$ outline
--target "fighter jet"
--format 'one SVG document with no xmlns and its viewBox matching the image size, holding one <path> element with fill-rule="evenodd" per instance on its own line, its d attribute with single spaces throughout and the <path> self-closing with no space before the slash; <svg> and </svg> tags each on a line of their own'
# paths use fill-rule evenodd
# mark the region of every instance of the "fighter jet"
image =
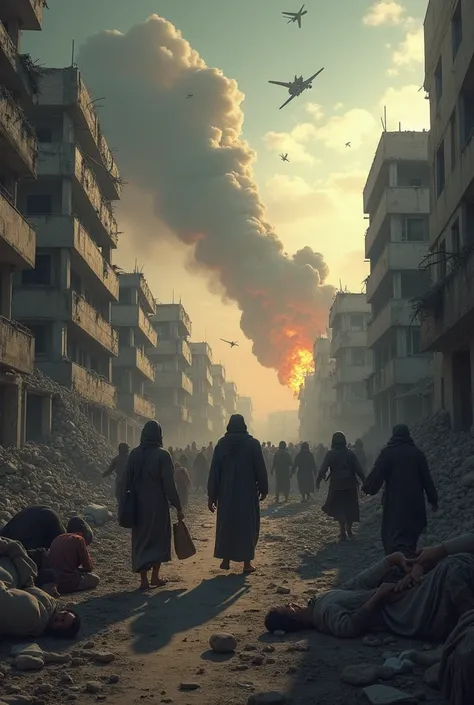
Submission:
<svg viewBox="0 0 474 705">
<path fill-rule="evenodd" d="M 290 94 L 290 98 L 280 106 L 280 110 L 296 97 L 300 95 L 306 90 L 312 88 L 312 82 L 324 69 L 324 67 L 307 79 L 303 79 L 303 76 L 295 76 L 293 81 L 289 82 L 271 81 L 270 79 L 269 83 L 281 86 L 287 88 Z"/>
<path fill-rule="evenodd" d="M 302 16 L 306 15 L 308 10 L 304 10 L 305 5 L 304 3 L 298 12 L 291 12 L 285 11 L 281 13 L 287 20 L 288 18 L 288 23 L 297 22 L 300 29 L 302 25 Z"/>
<path fill-rule="evenodd" d="M 346 143 L 345 142 L 345 146 L 350 148 L 351 147 L 351 143 L 350 141 Z"/>
<path fill-rule="evenodd" d="M 281 154 L 279 155 L 282 161 L 287 162 L 289 162 L 288 155 L 288 153 L 284 154 Z"/>
<path fill-rule="evenodd" d="M 236 341 L 229 341 L 221 338 L 222 341 L 228 344 L 232 348 L 239 345 L 238 344 Z"/>
<path fill-rule="evenodd" d="M 192 94 L 187 94 L 186 98 L 188 99 L 194 97 L 194 95 Z"/>
</svg>

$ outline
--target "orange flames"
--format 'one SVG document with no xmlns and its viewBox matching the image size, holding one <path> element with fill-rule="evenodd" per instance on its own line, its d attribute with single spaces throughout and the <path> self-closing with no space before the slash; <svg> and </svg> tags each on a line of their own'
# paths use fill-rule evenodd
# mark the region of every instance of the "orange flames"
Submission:
<svg viewBox="0 0 474 705">
<path fill-rule="evenodd" d="M 314 368 L 313 355 L 311 351 L 306 349 L 301 349 L 292 353 L 289 363 L 289 372 L 286 383 L 293 391 L 295 395 L 299 393 L 300 388 L 304 383 L 306 375 L 314 373 Z"/>
</svg>

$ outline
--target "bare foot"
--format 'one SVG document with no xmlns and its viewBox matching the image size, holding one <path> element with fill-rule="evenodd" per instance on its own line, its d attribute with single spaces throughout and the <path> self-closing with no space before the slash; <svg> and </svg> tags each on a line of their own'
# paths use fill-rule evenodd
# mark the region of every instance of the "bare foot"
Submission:
<svg viewBox="0 0 474 705">
<path fill-rule="evenodd" d="M 223 570 L 229 570 L 230 568 L 230 561 L 223 560 L 220 565 L 220 568 Z"/>
<path fill-rule="evenodd" d="M 144 582 L 142 581 L 139 587 L 139 590 L 144 591 L 149 590 L 150 588 L 150 584 L 148 581 Z"/>
<path fill-rule="evenodd" d="M 251 564 L 247 564 L 249 565 L 244 565 L 243 572 L 245 574 L 250 574 L 255 572 L 256 570 L 256 568 Z"/>
<path fill-rule="evenodd" d="M 151 587 L 156 588 L 165 586 L 167 583 L 166 579 L 156 578 L 151 580 Z"/>
</svg>

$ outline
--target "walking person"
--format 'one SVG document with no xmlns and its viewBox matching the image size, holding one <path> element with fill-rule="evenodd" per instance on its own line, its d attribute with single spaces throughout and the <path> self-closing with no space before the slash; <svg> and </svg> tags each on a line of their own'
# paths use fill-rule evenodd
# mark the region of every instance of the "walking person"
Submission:
<svg viewBox="0 0 474 705">
<path fill-rule="evenodd" d="M 141 578 L 140 589 L 145 590 L 154 587 L 161 587 L 167 582 L 160 577 L 161 564 L 171 561 L 171 525 L 169 508 L 170 504 L 177 510 L 177 519 L 181 521 L 184 517 L 181 503 L 175 483 L 173 463 L 169 452 L 163 449 L 162 427 L 155 421 L 150 419 L 143 427 L 139 446 L 130 452 L 126 476 L 126 488 L 133 487 L 136 504 L 136 520 L 132 530 L 132 568 L 134 572 L 139 573 Z M 151 583 L 148 575 L 151 569 Z"/>
<path fill-rule="evenodd" d="M 275 503 L 279 504 L 280 494 L 284 494 L 285 502 L 289 501 L 291 477 L 292 459 L 287 449 L 287 445 L 285 441 L 281 441 L 279 444 L 279 448 L 274 455 L 272 464 L 271 475 L 275 474 Z"/>
<path fill-rule="evenodd" d="M 130 451 L 130 447 L 127 443 L 123 442 L 118 445 L 118 453 L 112 460 L 109 466 L 101 476 L 105 478 L 115 473 L 115 496 L 118 503 L 119 501 L 123 490 L 123 486 L 128 459 Z"/>
<path fill-rule="evenodd" d="M 208 482 L 208 507 L 211 512 L 217 512 L 216 536 L 214 557 L 221 559 L 220 569 L 229 570 L 231 562 L 244 563 L 243 573 L 253 573 L 255 569 L 252 563 L 259 536 L 260 524 L 260 508 L 259 503 L 265 499 L 268 493 L 268 477 L 260 443 L 249 434 L 243 416 L 239 414 L 231 415 L 225 436 L 218 441 L 214 451 Z"/>
<path fill-rule="evenodd" d="M 427 525 L 425 494 L 433 510 L 438 511 L 438 494 L 433 482 L 426 457 L 422 451 L 417 448 L 410 434 L 409 428 L 404 423 L 394 426 L 391 439 L 381 452 L 373 468 L 364 483 L 362 489 L 366 494 L 375 495 L 384 486 L 382 498 L 383 511 L 382 522 L 382 540 L 386 556 L 399 550 L 408 557 L 412 557 L 416 554 L 419 537 Z"/>
<path fill-rule="evenodd" d="M 181 503 L 183 509 L 187 508 L 189 499 L 189 492 L 191 485 L 191 480 L 187 470 L 184 466 L 179 463 L 176 463 L 174 469 L 174 476 L 177 489 L 178 493 Z"/>
<path fill-rule="evenodd" d="M 293 461 L 293 474 L 297 473 L 297 479 L 302 502 L 309 501 L 311 496 L 315 491 L 315 477 L 317 470 L 314 455 L 311 453 L 308 442 L 302 442 L 300 450 Z"/>
<path fill-rule="evenodd" d="M 194 482 L 196 489 L 201 490 L 205 493 L 209 474 L 209 464 L 206 455 L 206 447 L 202 447 L 201 451 L 197 454 L 193 464 L 193 470 Z"/>
<path fill-rule="evenodd" d="M 340 533 L 339 537 L 342 542 L 348 538 L 353 538 L 352 524 L 360 521 L 358 490 L 358 477 L 363 483 L 365 478 L 355 453 L 347 447 L 346 436 L 341 432 L 335 432 L 332 438 L 331 448 L 326 454 L 318 474 L 316 485 L 318 490 L 328 471 L 330 472 L 329 481 L 329 488 L 325 504 L 322 507 L 322 511 L 339 523 Z"/>
</svg>

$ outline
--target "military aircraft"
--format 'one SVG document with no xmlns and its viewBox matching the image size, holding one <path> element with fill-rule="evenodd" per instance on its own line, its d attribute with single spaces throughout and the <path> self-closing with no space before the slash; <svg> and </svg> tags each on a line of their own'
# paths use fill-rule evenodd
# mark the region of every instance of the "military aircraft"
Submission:
<svg viewBox="0 0 474 705">
<path fill-rule="evenodd" d="M 351 143 L 350 141 L 346 143 L 345 142 L 345 146 L 350 148 L 351 147 Z"/>
<path fill-rule="evenodd" d="M 288 153 L 284 154 L 281 154 L 279 155 L 282 161 L 287 162 L 289 162 L 288 155 Z"/>
<path fill-rule="evenodd" d="M 194 95 L 192 94 L 187 94 L 186 98 L 188 99 L 194 97 Z"/>
<path fill-rule="evenodd" d="M 324 67 L 307 79 L 303 79 L 303 76 L 295 76 L 293 81 L 289 82 L 271 81 L 270 79 L 269 83 L 281 86 L 287 88 L 290 94 L 290 98 L 280 106 L 280 110 L 296 97 L 300 95 L 306 90 L 312 88 L 312 82 L 324 69 Z"/>
<path fill-rule="evenodd" d="M 236 341 L 229 341 L 221 338 L 222 341 L 230 345 L 231 349 L 232 348 L 239 345 L 238 344 Z"/>
<path fill-rule="evenodd" d="M 281 13 L 287 20 L 288 18 L 288 23 L 297 22 L 300 29 L 302 25 L 302 16 L 306 15 L 308 10 L 304 10 L 305 6 L 304 3 L 298 12 L 291 12 L 285 11 Z"/>
</svg>

